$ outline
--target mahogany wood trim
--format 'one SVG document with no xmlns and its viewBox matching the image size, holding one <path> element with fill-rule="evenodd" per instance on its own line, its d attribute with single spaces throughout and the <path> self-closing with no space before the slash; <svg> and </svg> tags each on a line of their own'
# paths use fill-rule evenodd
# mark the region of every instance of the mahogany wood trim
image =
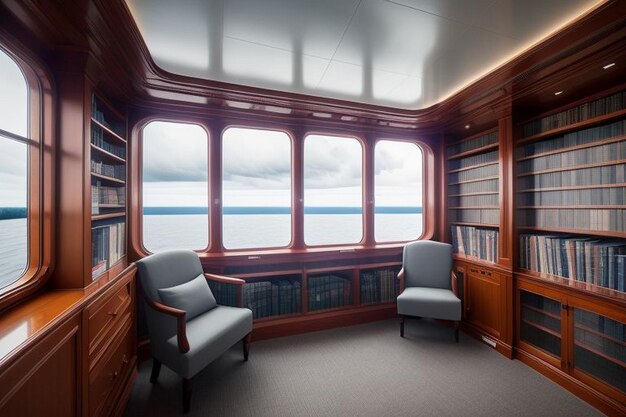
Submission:
<svg viewBox="0 0 626 417">
<path fill-rule="evenodd" d="M 531 175 L 535 175 L 548 173 L 577 170 L 587 168 L 591 168 L 595 167 L 617 165 L 626 164 L 626 159 L 621 159 L 619 160 L 613 160 L 594 163 L 583 164 L 572 166 L 568 166 L 541 170 L 525 172 L 517 174 L 517 177 L 523 177 Z"/>
<path fill-rule="evenodd" d="M 484 147 L 477 148 L 452 155 L 447 157 L 447 160 L 453 160 L 485 152 L 485 151 L 494 150 L 498 148 L 498 142 L 491 144 L 483 146 Z"/>
<path fill-rule="evenodd" d="M 499 164 L 499 161 L 490 161 L 492 162 L 487 162 L 469 166 L 467 167 L 460 168 L 451 170 L 447 170 L 448 174 L 453 173 L 461 172 L 473 169 L 480 168 L 487 166 L 495 165 Z"/>
<path fill-rule="evenodd" d="M 217 282 L 228 284 L 237 285 L 237 304 L 239 307 L 243 307 L 243 286 L 246 282 L 245 280 L 237 278 L 232 277 L 222 276 L 214 274 L 205 273 L 205 277 L 209 280 Z"/>
<path fill-rule="evenodd" d="M 522 226 L 518 226 L 519 231 L 527 230 L 531 230 L 540 231 L 561 233 L 572 234 L 578 234 L 596 236 L 601 236 L 622 238 L 626 238 L 626 232 L 603 231 L 601 230 L 577 229 L 564 228 L 546 227 Z"/>
<path fill-rule="evenodd" d="M 499 176 L 493 175 L 495 176 L 481 177 L 483 178 L 469 180 L 454 182 L 449 182 L 448 184 L 449 186 L 470 183 L 479 182 L 497 179 L 499 179 Z"/>
<path fill-rule="evenodd" d="M 186 335 L 186 312 L 183 310 L 177 309 L 163 304 L 149 299 L 144 294 L 144 299 L 148 305 L 157 312 L 172 316 L 177 319 L 177 339 L 179 350 L 182 354 L 188 352 L 190 348 Z"/>
<path fill-rule="evenodd" d="M 566 147 L 544 152 L 538 153 L 532 155 L 519 158 L 516 159 L 516 162 L 518 162 L 535 159 L 546 156 L 583 149 L 591 148 L 619 142 L 626 140 L 626 135 L 620 135 L 613 137 L 582 144 Z"/>
<path fill-rule="evenodd" d="M 458 289 L 458 278 L 453 269 L 451 272 L 451 288 L 454 295 L 458 297 L 459 296 Z"/>
<path fill-rule="evenodd" d="M 400 292 L 404 291 L 405 287 L 405 273 L 404 268 L 401 268 L 401 269 L 398 274 L 397 277 L 400 281 Z"/>
<path fill-rule="evenodd" d="M 493 128 L 481 131 L 471 135 L 463 138 L 446 144 L 446 149 L 453 146 L 469 141 L 478 137 L 485 136 L 498 131 L 498 127 L 494 128 Z"/>
</svg>

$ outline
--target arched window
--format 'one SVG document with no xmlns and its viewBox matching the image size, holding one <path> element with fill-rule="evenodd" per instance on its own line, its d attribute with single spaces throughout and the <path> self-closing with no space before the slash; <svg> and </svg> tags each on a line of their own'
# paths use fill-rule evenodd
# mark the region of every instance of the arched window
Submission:
<svg viewBox="0 0 626 417">
<path fill-rule="evenodd" d="M 41 134 L 42 130 L 41 93 L 40 82 L 32 68 L 0 47 L 0 300 L 3 305 L 9 294 L 13 297 L 27 284 L 35 284 L 30 279 L 42 276 L 44 252 L 49 253 L 49 244 L 44 241 L 43 234 L 50 232 L 44 225 L 44 211 L 50 211 L 49 203 L 44 206 L 42 180 L 50 180 L 51 168 L 47 166 L 45 171 L 42 163 Z"/>
</svg>

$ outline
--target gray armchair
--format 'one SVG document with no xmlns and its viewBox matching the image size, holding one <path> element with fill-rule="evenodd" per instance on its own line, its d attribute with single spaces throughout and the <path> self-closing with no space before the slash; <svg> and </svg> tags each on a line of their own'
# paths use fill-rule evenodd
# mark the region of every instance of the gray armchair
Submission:
<svg viewBox="0 0 626 417">
<path fill-rule="evenodd" d="M 178 374 L 183 378 L 183 409 L 185 413 L 189 411 L 191 392 L 191 382 L 193 377 L 215 359 L 239 341 L 243 340 L 244 360 L 248 360 L 249 347 L 252 328 L 252 313 L 250 309 L 218 305 L 209 287 L 207 279 L 238 285 L 238 302 L 241 307 L 243 280 L 204 273 L 198 256 L 194 251 L 178 250 L 154 254 L 137 261 L 139 283 L 145 305 L 146 315 L 153 361 L 153 367 L 150 382 L 155 383 L 158 378 L 162 363 Z"/>
<path fill-rule="evenodd" d="M 454 321 L 455 339 L 457 343 L 459 339 L 459 322 L 461 318 L 461 302 L 457 295 L 457 286 L 456 277 L 452 269 L 452 248 L 449 244 L 425 240 L 408 243 L 404 248 L 403 255 L 403 266 L 399 274 L 401 293 L 397 299 L 397 310 L 400 317 L 400 329 L 401 337 L 404 337 L 404 326 L 406 317 L 425 317 L 437 319 Z"/>
</svg>

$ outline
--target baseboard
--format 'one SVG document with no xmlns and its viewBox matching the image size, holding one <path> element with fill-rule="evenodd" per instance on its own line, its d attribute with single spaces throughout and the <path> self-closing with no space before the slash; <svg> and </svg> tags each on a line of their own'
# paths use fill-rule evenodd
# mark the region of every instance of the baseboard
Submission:
<svg viewBox="0 0 626 417">
<path fill-rule="evenodd" d="M 513 359 L 513 347 L 501 340 L 493 336 L 466 322 L 461 322 L 461 330 L 467 334 L 473 337 L 479 341 L 493 348 L 501 354 L 509 359 Z"/>
<path fill-rule="evenodd" d="M 607 415 L 612 416 L 626 416 L 626 405 L 618 402 L 573 377 L 565 372 L 548 364 L 532 355 L 517 348 L 515 350 L 515 358 L 522 362 L 566 389 L 575 395 Z"/>
</svg>

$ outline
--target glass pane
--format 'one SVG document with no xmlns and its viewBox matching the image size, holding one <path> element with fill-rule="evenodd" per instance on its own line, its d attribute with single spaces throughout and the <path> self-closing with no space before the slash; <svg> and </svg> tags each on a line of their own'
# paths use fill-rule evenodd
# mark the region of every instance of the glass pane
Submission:
<svg viewBox="0 0 626 417">
<path fill-rule="evenodd" d="M 375 147 L 375 238 L 376 242 L 406 241 L 418 239 L 422 232 L 423 225 L 422 206 L 423 185 L 422 172 L 423 157 L 421 149 L 416 144 L 386 140 L 380 140 Z"/>
<path fill-rule="evenodd" d="M 363 236 L 362 203 L 362 147 L 358 140 L 351 138 L 316 135 L 308 135 L 304 143 L 304 241 L 308 245 L 351 244 L 359 243 Z"/>
<path fill-rule="evenodd" d="M 554 300 L 529 292 L 521 291 L 521 311 L 520 336 L 521 340 L 555 356 L 560 357 L 561 353 L 561 304 Z"/>
<path fill-rule="evenodd" d="M 27 145 L 4 137 L 0 136 L 0 288 L 7 286 L 22 276 L 27 266 L 28 260 L 28 225 L 27 218 L 28 164 Z"/>
<path fill-rule="evenodd" d="M 289 136 L 283 132 L 267 130 L 236 128 L 229 128 L 224 132 L 222 144 L 223 206 L 223 246 L 228 249 L 284 247 L 291 243 L 291 142 Z"/>
<path fill-rule="evenodd" d="M 143 130 L 142 144 L 143 182 L 142 186 L 143 198 L 143 243 L 145 248 L 153 253 L 170 249 L 186 249 L 199 250 L 208 248 L 208 139 L 206 131 L 198 125 L 156 121 L 148 124 Z"/>
<path fill-rule="evenodd" d="M 574 320 L 574 365 L 576 369 L 581 370 L 617 388 L 626 393 L 626 325 L 594 313 L 579 309 L 575 309 Z"/>
<path fill-rule="evenodd" d="M 27 137 L 28 133 L 28 90 L 26 81 L 18 65 L 6 54 L 0 48 L 0 115 L 0 129 L 4 130 L 23 137 Z"/>
</svg>

